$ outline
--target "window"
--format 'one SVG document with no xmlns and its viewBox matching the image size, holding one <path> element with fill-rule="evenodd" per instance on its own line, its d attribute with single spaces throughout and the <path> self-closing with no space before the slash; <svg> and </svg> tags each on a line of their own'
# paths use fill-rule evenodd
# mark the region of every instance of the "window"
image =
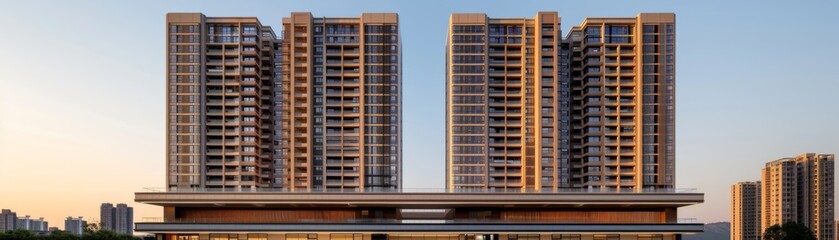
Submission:
<svg viewBox="0 0 839 240">
<path fill-rule="evenodd" d="M 243 33 L 246 34 L 255 34 L 257 33 L 257 29 L 256 26 L 244 26 L 243 29 Z"/>
</svg>

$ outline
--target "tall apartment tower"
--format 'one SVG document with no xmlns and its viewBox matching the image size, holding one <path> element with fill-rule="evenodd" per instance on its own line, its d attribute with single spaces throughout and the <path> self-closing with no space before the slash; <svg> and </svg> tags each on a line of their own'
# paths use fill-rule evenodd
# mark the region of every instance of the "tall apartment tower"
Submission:
<svg viewBox="0 0 839 240">
<path fill-rule="evenodd" d="M 17 214 L 9 209 L 3 209 L 1 210 L 0 211 L 0 232 L 2 232 L 11 231 L 16 229 L 17 218 Z"/>
<path fill-rule="evenodd" d="M 823 240 L 834 239 L 834 154 L 821 154 L 807 153 L 791 158 L 784 158 L 767 163 L 762 171 L 762 200 L 761 204 L 762 212 L 761 224 L 764 229 L 774 225 L 789 222 L 795 222 L 803 224 L 812 230 L 818 239 Z"/>
<path fill-rule="evenodd" d="M 116 232 L 120 234 L 133 235 L 133 229 L 134 225 L 133 216 L 133 208 L 128 206 L 125 204 L 118 204 L 114 210 L 114 215 L 115 223 L 114 228 Z"/>
<path fill-rule="evenodd" d="M 557 131 L 558 127 L 558 53 L 561 40 L 560 29 L 560 18 L 556 12 L 540 12 L 533 18 L 490 18 L 483 14 L 451 14 L 446 47 L 447 112 L 446 131 L 447 187 L 451 189 L 485 189 L 553 188 L 565 183 L 558 179 L 560 169 L 567 170 L 558 159 Z"/>
<path fill-rule="evenodd" d="M 642 13 L 633 18 L 588 18 L 579 26 L 574 27 L 563 42 L 560 30 L 560 18 L 556 12 L 540 12 L 533 18 L 489 18 L 484 14 L 455 14 L 451 16 L 447 44 L 447 127 L 447 187 L 453 189 L 529 189 L 596 188 L 610 190 L 670 189 L 674 187 L 674 63 L 675 15 L 671 13 L 657 14 Z"/>
<path fill-rule="evenodd" d="M 100 223 L 99 225 L 100 229 L 114 231 L 116 228 L 115 207 L 110 203 L 102 203 L 100 206 Z"/>
<path fill-rule="evenodd" d="M 279 44 L 273 30 L 252 17 L 208 17 L 198 13 L 171 13 L 166 16 L 167 56 L 167 185 L 170 190 L 200 188 L 226 190 L 253 189 L 259 187 L 275 187 L 273 173 L 274 108 L 275 54 Z"/>
<path fill-rule="evenodd" d="M 761 226 L 761 209 L 760 205 L 761 199 L 761 184 L 759 180 L 756 182 L 739 182 L 731 186 L 731 240 L 758 240 L 762 239 L 763 228 Z"/>
<path fill-rule="evenodd" d="M 402 129 L 401 49 L 397 13 L 367 13 L 355 18 L 316 18 L 310 13 L 292 13 L 290 17 L 283 18 L 282 68 L 282 135 L 281 139 L 284 176 L 283 187 L 290 189 L 353 191 L 367 189 L 397 189 L 401 187 Z"/>
<path fill-rule="evenodd" d="M 570 175 L 573 186 L 590 187 L 604 187 L 622 189 L 667 189 L 675 187 L 675 89 L 675 15 L 671 13 L 642 13 L 633 18 L 588 18 L 579 26 L 573 27 L 567 38 L 570 50 L 570 85 L 571 89 L 570 152 L 571 166 L 577 166 Z"/>
</svg>

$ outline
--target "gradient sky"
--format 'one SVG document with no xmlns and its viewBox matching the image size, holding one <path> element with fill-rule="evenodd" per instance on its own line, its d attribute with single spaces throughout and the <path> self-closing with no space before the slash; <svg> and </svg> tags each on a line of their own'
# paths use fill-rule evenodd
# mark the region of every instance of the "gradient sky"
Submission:
<svg viewBox="0 0 839 240">
<path fill-rule="evenodd" d="M 209 16 L 256 16 L 265 24 L 281 29 L 281 18 L 293 11 L 311 11 L 316 16 L 358 16 L 363 12 L 399 12 L 403 45 L 404 83 L 404 182 L 406 188 L 444 188 L 444 44 L 450 12 L 484 12 L 493 17 L 533 17 L 537 11 L 559 11 L 564 31 L 590 17 L 614 17 L 633 16 L 640 12 L 675 12 L 677 16 L 677 188 L 695 188 L 706 194 L 706 203 L 681 209 L 679 217 L 695 217 L 704 223 L 729 220 L 729 188 L 733 182 L 759 179 L 759 170 L 765 162 L 806 152 L 835 153 L 839 148 L 839 108 L 837 102 L 839 54 L 838 1 L 588 1 L 497 1 L 475 0 L 439 1 L 239 1 L 29 1 L 4 2 L 0 7 L 0 22 L 5 22 L 0 35 L 0 208 L 10 208 L 20 214 L 47 218 L 52 226 L 63 228 L 63 219 L 73 215 L 97 220 L 100 202 L 125 202 L 135 207 L 135 218 L 162 216 L 162 208 L 133 203 L 133 192 L 164 185 L 165 163 L 165 13 L 170 12 L 202 12 Z"/>
</svg>

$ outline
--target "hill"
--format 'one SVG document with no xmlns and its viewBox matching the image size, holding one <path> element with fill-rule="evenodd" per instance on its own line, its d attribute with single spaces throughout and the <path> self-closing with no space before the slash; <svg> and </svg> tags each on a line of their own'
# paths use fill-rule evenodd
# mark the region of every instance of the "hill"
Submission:
<svg viewBox="0 0 839 240">
<path fill-rule="evenodd" d="M 705 224 L 704 233 L 700 234 L 684 235 L 683 238 L 685 240 L 725 240 L 730 239 L 730 222 L 718 222 L 716 223 L 711 223 Z"/>
</svg>

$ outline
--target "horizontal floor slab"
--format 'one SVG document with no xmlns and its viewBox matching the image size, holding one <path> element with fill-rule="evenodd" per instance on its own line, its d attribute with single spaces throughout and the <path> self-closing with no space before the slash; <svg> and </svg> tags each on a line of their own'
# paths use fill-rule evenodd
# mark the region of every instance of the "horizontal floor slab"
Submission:
<svg viewBox="0 0 839 240">
<path fill-rule="evenodd" d="M 703 224 L 581 224 L 473 224 L 462 224 L 396 223 L 392 224 L 384 223 L 369 224 L 359 223 L 346 224 L 336 223 L 277 224 L 237 224 L 215 223 L 137 223 L 134 231 L 154 233 L 181 233 L 204 232 L 288 232 L 292 233 L 301 232 L 311 233 L 324 232 L 374 232 L 378 233 L 399 232 L 423 232 L 444 233 L 448 232 L 465 233 L 494 233 L 517 232 L 576 232 L 580 233 L 593 232 L 673 233 L 701 233 L 704 229 Z"/>
</svg>

